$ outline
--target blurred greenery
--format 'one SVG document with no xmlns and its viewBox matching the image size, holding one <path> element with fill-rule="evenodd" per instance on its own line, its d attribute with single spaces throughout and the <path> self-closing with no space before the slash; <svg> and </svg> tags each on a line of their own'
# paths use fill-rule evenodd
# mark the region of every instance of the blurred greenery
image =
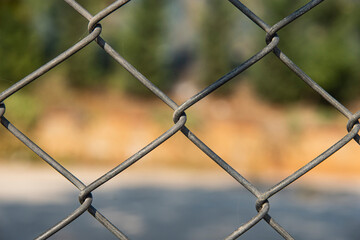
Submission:
<svg viewBox="0 0 360 240">
<path fill-rule="evenodd" d="M 342 1 L 328 1 L 321 4 L 305 15 L 278 32 L 280 39 L 279 48 L 296 64 L 315 81 L 338 100 L 345 101 L 355 100 L 358 94 L 360 70 L 357 66 L 360 59 L 360 49 L 359 44 L 360 40 L 359 29 L 360 18 L 358 13 L 360 9 L 360 2 L 354 1 L 344 0 Z M 257 91 L 267 99 L 277 102 L 286 103 L 302 100 L 317 102 L 321 101 L 320 96 L 306 85 L 273 55 L 270 55 L 254 68 L 251 71 Z M 263 1 L 265 9 L 272 9 L 265 12 L 265 18 L 270 20 L 274 23 L 285 17 L 294 10 L 294 5 L 293 1 L 279 0 L 273 1 Z"/>
<path fill-rule="evenodd" d="M 166 19 L 165 10 L 169 0 L 155 0 L 157 1 L 140 0 L 130 9 L 131 15 L 128 20 L 129 28 L 126 28 L 117 41 L 122 41 L 126 42 L 126 52 L 124 52 L 124 57 L 138 70 L 146 77 L 152 81 L 157 86 L 166 91 L 171 87 L 171 80 L 167 79 L 166 77 L 168 69 L 166 67 L 164 45 L 166 33 Z M 125 81 L 122 82 L 122 86 L 125 91 L 140 95 L 150 95 L 150 91 L 146 88 L 142 86 L 139 82 L 132 79 L 128 73 L 123 71 L 122 77 Z"/>
<path fill-rule="evenodd" d="M 26 127 L 30 127 L 34 124 L 37 117 L 41 112 L 43 107 L 43 103 L 36 97 L 35 98 L 32 94 L 22 93 L 21 93 L 16 95 L 16 97 L 10 98 L 9 99 L 6 104 L 6 115 L 11 119 L 16 118 L 14 119 L 18 119 L 17 123 L 21 128 Z"/>
<path fill-rule="evenodd" d="M 226 1 L 210 0 L 206 2 L 204 15 L 200 31 L 200 45 L 199 43 L 201 66 L 201 84 L 203 88 L 211 84 L 231 70 L 235 66 L 232 66 L 233 62 L 231 51 L 233 49 L 231 46 L 232 30 L 234 26 L 232 23 L 234 19 L 234 14 L 231 10 L 235 8 Z M 220 93 L 228 93 L 230 90 L 230 85 L 228 84 L 221 87 Z"/>
<path fill-rule="evenodd" d="M 25 6 L 24 1 L 18 0 L 5 0 L 0 3 L 0 55 L 2 59 L 0 66 L 0 80 L 2 86 L 8 86 L 20 79 L 30 72 L 43 61 L 43 52 L 40 45 L 36 44 L 39 40 L 39 35 L 35 32 L 32 31 L 32 20 L 34 16 L 34 13 L 28 10 Z"/>
<path fill-rule="evenodd" d="M 239 21 L 243 21 L 243 14 L 226 1 L 207 0 L 196 2 L 187 1 L 182 6 L 187 9 L 192 4 L 197 10 L 178 16 L 176 8 L 169 7 L 176 0 L 139 0 L 131 2 L 104 20 L 103 36 L 127 60 L 163 91 L 170 91 L 175 86 L 179 66 L 197 65 L 194 79 L 198 79 L 197 84 L 203 87 L 212 83 L 232 69 L 235 61 L 239 65 L 244 60 L 237 57 L 250 50 L 254 53 L 263 47 L 265 34 L 260 31 L 249 38 L 250 29 L 258 27 L 250 21 L 242 25 L 247 41 L 242 44 L 237 44 Z M 360 55 L 360 17 L 358 13 L 360 9 L 360 2 L 347 0 L 324 2 L 302 17 L 279 31 L 280 41 L 279 48 L 303 70 L 331 94 L 341 101 L 350 101 L 358 96 L 360 69 L 357 65 Z M 87 21 L 63 1 L 17 0 L 2 0 L 0 4 L 0 53 L 2 60 L 0 66 L 0 88 L 5 89 L 73 45 L 87 35 Z M 63 63 L 63 78 L 69 87 L 76 89 L 91 88 L 108 88 L 136 94 L 140 96 L 152 96 L 149 91 L 108 56 L 94 42 Z M 318 102 L 320 98 L 279 61 L 274 55 L 270 54 L 245 73 L 261 96 L 271 101 L 285 103 L 304 100 Z M 295 2 L 284 0 L 257 0 L 257 8 L 252 10 L 269 23 L 273 24 L 303 5 L 308 1 Z M 112 1 L 78 1 L 94 14 Z M 181 48 L 180 39 L 170 40 L 171 32 L 182 31 L 179 36 L 196 32 L 197 36 L 190 39 L 186 47 Z M 201 19 L 199 24 L 186 25 L 185 20 L 189 19 Z M 224 85 L 227 94 L 231 91 L 233 85 Z M 172 46 L 181 50 L 173 52 L 168 50 Z M 190 49 L 198 53 L 183 54 Z M 178 64 L 169 64 L 169 55 L 173 55 L 170 60 Z M 196 56 L 196 61 L 186 55 Z M 169 16 L 176 19 L 170 21 Z"/>
</svg>

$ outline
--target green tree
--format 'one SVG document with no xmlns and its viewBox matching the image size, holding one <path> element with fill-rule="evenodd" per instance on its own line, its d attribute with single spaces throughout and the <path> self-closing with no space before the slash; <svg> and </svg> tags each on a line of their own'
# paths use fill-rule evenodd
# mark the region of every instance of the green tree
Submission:
<svg viewBox="0 0 360 240">
<path fill-rule="evenodd" d="M 0 71 L 0 83 L 1 87 L 7 87 L 13 84 L 33 71 L 38 67 L 39 67 L 43 59 L 43 53 L 36 30 L 34 32 L 32 16 L 33 12 L 24 7 L 24 1 L 20 0 L 5 0 L 1 2 L 0 13 L 0 54 L 1 58 Z"/>
<path fill-rule="evenodd" d="M 357 65 L 360 59 L 359 36 L 359 17 L 360 3 L 353 1 L 326 1 L 318 6 L 278 32 L 280 39 L 279 48 L 315 81 L 336 98 L 342 101 L 352 100 L 358 95 L 360 71 Z M 253 78 L 255 86 L 259 93 L 266 98 L 273 101 L 286 103 L 301 100 L 309 100 L 317 102 L 321 99 L 319 95 L 315 93 L 282 63 L 275 56 L 271 54 L 251 69 L 251 74 Z M 293 1 L 277 0 L 275 1 L 262 1 L 266 10 L 267 8 L 265 19 L 276 22 L 288 15 L 295 10 Z M 296 7 L 300 7 L 298 3 Z"/>
<path fill-rule="evenodd" d="M 43 12 L 42 21 L 46 21 L 47 25 L 44 27 L 42 36 L 47 50 L 47 54 L 52 58 L 67 49 L 86 36 L 88 33 L 87 26 L 89 22 L 64 2 L 60 1 L 52 1 L 48 8 Z M 102 86 L 112 71 L 115 64 L 111 60 L 111 59 L 97 44 L 93 42 L 67 60 L 63 63 L 65 71 L 64 73 L 70 86 L 76 87 L 97 87 Z M 87 8 L 93 8 L 101 10 L 100 4 L 92 2 L 83 5 Z"/>
<path fill-rule="evenodd" d="M 209 0 L 204 5 L 205 9 L 201 26 L 200 43 L 201 79 L 201 85 L 205 86 L 209 85 L 217 80 L 231 70 L 233 61 L 231 51 L 232 51 L 231 42 L 232 31 L 234 26 L 233 22 L 234 16 L 232 15 L 234 7 L 227 1 Z M 221 87 L 222 92 L 228 92 L 229 88 L 229 83 Z"/>
<path fill-rule="evenodd" d="M 14 83 L 52 59 L 73 45 L 87 35 L 87 21 L 63 1 L 57 1 L 11 0 L 6 0 L 1 3 L 0 12 L 0 54 L 4 60 L 0 65 L 0 83 L 7 86 Z M 92 44 L 76 54 L 61 64 L 65 78 L 67 79 L 70 85 L 75 87 L 79 86 L 84 87 L 98 86 L 103 83 L 103 77 L 106 77 L 111 71 L 110 58 L 96 44 Z M 86 7 L 100 5 L 93 3 L 84 7 Z"/>
<path fill-rule="evenodd" d="M 157 86 L 164 91 L 168 90 L 172 86 L 172 82 L 166 78 L 167 74 L 166 62 L 164 46 L 166 39 L 167 28 L 166 15 L 166 8 L 167 0 L 139 0 L 130 5 L 134 8 L 127 10 L 131 13 L 128 17 L 128 26 L 122 31 L 120 31 L 118 48 L 119 48 L 123 55 L 132 65 Z M 128 92 L 144 96 L 152 96 L 149 90 L 142 86 L 140 82 L 136 80 L 123 70 L 122 73 L 121 83 L 116 83 L 121 85 L 124 90 Z"/>
</svg>

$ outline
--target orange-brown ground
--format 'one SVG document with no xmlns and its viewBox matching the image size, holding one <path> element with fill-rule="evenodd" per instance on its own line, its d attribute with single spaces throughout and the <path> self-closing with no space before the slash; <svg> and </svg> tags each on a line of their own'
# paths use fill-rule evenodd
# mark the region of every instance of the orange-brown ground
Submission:
<svg viewBox="0 0 360 240">
<path fill-rule="evenodd" d="M 347 119 L 332 109 L 324 111 L 317 107 L 298 105 L 286 107 L 273 106 L 256 98 L 247 86 L 241 86 L 232 97 L 223 98 L 210 96 L 186 111 L 188 117 L 187 126 L 204 142 L 228 163 L 241 173 L 248 177 L 282 179 L 313 159 L 346 135 Z M 143 100 L 112 93 L 98 93 L 86 92 L 63 103 L 48 105 L 33 129 L 26 133 L 47 152 L 61 163 L 81 165 L 87 164 L 116 166 L 160 135 L 172 126 L 172 110 L 159 100 Z M 136 164 L 133 168 L 174 168 L 204 170 L 213 170 L 218 168 L 214 163 L 179 132 Z M 360 148 L 353 140 L 310 173 L 309 178 L 360 179 Z"/>
</svg>

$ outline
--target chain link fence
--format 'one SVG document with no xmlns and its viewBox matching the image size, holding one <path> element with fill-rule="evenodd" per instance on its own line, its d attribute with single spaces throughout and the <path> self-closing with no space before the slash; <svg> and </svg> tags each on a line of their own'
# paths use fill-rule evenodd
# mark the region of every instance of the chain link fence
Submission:
<svg viewBox="0 0 360 240">
<path fill-rule="evenodd" d="M 161 90 L 161 86 L 157 87 L 128 62 L 100 36 L 102 29 L 101 20 L 118 10 L 131 0 L 117 0 L 94 16 L 74 0 L 63 0 L 67 3 L 83 17 L 89 21 L 88 28 L 89 34 L 74 45 L 0 94 L 0 110 L 1 122 L 4 127 L 78 189 L 80 206 L 63 219 L 35 239 L 46 239 L 62 229 L 87 211 L 99 222 L 119 239 L 130 239 L 122 231 L 97 210 L 93 204 L 92 192 L 105 184 L 149 153 L 175 134 L 180 131 L 195 145 L 253 195 L 258 199 L 255 204 L 258 214 L 228 235 L 227 240 L 238 238 L 262 220 L 266 221 L 283 239 L 294 239 L 269 213 L 270 206 L 269 199 L 311 170 L 347 144 L 353 139 L 360 145 L 360 138 L 358 134 L 360 127 L 358 120 L 360 116 L 360 111 L 354 114 L 323 89 L 294 63 L 277 47 L 280 39 L 277 33 L 280 29 L 286 27 L 322 2 L 324 0 L 313 0 L 308 3 L 272 26 L 266 23 L 239 0 L 229 0 L 234 6 L 266 33 L 266 46 L 240 65 L 184 102 L 180 106 Z M 164 133 L 113 169 L 88 185 L 85 184 L 43 150 L 5 118 L 5 100 L 11 96 L 84 48 L 94 40 L 108 55 L 114 59 L 174 111 L 173 117 L 174 125 Z M 264 192 L 260 191 L 255 185 L 245 178 L 228 164 L 193 133 L 186 127 L 187 117 L 185 111 L 240 74 L 271 53 L 276 55 L 288 68 L 322 97 L 348 119 L 346 128 L 348 132 L 345 136 L 327 150 L 298 170 Z"/>
</svg>

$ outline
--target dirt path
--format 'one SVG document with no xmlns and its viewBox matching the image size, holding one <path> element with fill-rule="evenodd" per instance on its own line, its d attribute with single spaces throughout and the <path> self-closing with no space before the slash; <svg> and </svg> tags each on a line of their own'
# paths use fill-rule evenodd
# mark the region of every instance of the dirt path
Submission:
<svg viewBox="0 0 360 240">
<path fill-rule="evenodd" d="M 246 177 L 281 180 L 313 159 L 346 135 L 346 119 L 333 110 L 322 110 L 311 106 L 299 105 L 288 108 L 270 105 L 256 98 L 246 86 L 241 86 L 235 95 L 226 98 L 212 97 L 207 98 L 187 110 L 188 119 L 186 126 L 227 162 Z M 87 92 L 57 103 L 48 105 L 34 127 L 25 132 L 47 152 L 62 164 L 82 166 L 95 165 L 110 168 L 119 164 L 162 134 L 173 125 L 172 118 L 173 111 L 159 100 L 142 100 L 116 94 Z M 219 167 L 180 133 L 178 133 L 137 163 L 135 169 L 141 170 L 163 168 L 192 170 L 197 171 L 217 171 Z M 346 181 L 360 178 L 360 147 L 353 141 L 308 174 L 308 178 L 329 178 Z M 20 149 L 38 162 L 38 158 L 32 155 L 17 141 L 11 140 L 12 148 Z M 8 156 L 3 156 L 4 162 L 19 162 L 19 155 L 9 151 Z M 17 119 L 10 119 L 16 124 Z"/>
</svg>

